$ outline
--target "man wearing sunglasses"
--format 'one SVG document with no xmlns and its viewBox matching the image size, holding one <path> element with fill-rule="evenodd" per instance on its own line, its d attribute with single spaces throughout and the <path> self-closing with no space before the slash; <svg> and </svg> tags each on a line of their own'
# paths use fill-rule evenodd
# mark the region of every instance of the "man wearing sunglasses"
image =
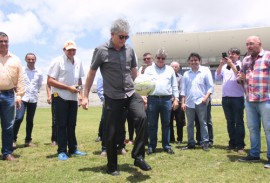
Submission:
<svg viewBox="0 0 270 183">
<path fill-rule="evenodd" d="M 132 152 L 132 156 L 135 160 L 134 165 L 145 171 L 151 170 L 151 167 L 144 161 L 145 152 L 144 141 L 146 129 L 146 115 L 144 109 L 144 102 L 141 96 L 135 92 L 133 81 L 137 75 L 137 62 L 134 50 L 129 45 L 125 44 L 128 37 L 130 27 L 128 22 L 122 19 L 118 19 L 111 25 L 111 37 L 110 41 L 96 48 L 94 52 L 90 69 L 87 76 L 82 104 L 84 109 L 88 109 L 89 100 L 88 100 L 89 92 L 94 80 L 94 78 L 97 70 L 99 67 L 103 78 L 103 89 L 105 100 L 105 121 L 106 129 L 105 134 L 107 154 L 107 173 L 114 176 L 119 175 L 117 164 L 117 145 L 116 138 L 118 133 L 124 122 L 121 119 L 126 109 L 128 112 L 136 129 L 136 138 Z"/>
<path fill-rule="evenodd" d="M 158 121 L 159 115 L 161 116 L 162 132 L 162 146 L 164 151 L 169 154 L 175 154 L 171 147 L 170 142 L 170 123 L 171 109 L 175 110 L 178 108 L 179 96 L 177 80 L 174 71 L 171 66 L 165 65 L 165 61 L 167 54 L 164 49 L 159 49 L 156 54 L 156 59 L 155 64 L 149 67 L 145 70 L 145 75 L 151 78 L 151 80 L 155 82 L 156 86 L 154 91 L 148 97 L 147 102 L 148 132 L 150 140 L 147 153 L 149 155 L 155 152 L 157 144 Z M 172 96 L 173 98 L 173 104 L 172 101 Z"/>
</svg>

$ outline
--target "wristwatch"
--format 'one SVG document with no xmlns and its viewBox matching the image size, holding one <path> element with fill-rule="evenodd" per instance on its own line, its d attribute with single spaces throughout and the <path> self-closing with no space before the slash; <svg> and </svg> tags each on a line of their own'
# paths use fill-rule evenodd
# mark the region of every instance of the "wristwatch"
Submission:
<svg viewBox="0 0 270 183">
<path fill-rule="evenodd" d="M 179 103 L 179 98 L 174 98 L 175 101 L 176 99 Z"/>
</svg>

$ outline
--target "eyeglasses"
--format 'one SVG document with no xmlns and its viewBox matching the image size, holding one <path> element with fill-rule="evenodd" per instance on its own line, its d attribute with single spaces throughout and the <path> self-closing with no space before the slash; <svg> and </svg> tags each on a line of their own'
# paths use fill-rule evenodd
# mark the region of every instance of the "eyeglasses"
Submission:
<svg viewBox="0 0 270 183">
<path fill-rule="evenodd" d="M 144 61 L 152 59 L 149 57 L 148 59 L 147 57 L 143 59 Z"/>
<path fill-rule="evenodd" d="M 167 58 L 161 57 L 157 57 L 157 60 L 161 60 L 159 59 L 165 60 Z"/>
<path fill-rule="evenodd" d="M 8 43 L 8 40 L 0 40 L 0 43 Z"/>
<path fill-rule="evenodd" d="M 122 35 L 118 35 L 119 39 L 121 40 L 125 39 L 125 40 L 129 39 L 129 38 L 128 34 L 127 36 Z"/>
</svg>

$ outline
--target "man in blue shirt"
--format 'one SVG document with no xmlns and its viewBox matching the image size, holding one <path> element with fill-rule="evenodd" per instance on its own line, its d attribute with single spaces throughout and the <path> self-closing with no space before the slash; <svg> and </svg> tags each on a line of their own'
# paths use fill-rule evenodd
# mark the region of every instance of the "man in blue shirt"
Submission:
<svg viewBox="0 0 270 183">
<path fill-rule="evenodd" d="M 201 145 L 204 151 L 208 151 L 209 149 L 208 145 L 209 141 L 209 137 L 207 125 L 207 106 L 209 102 L 209 98 L 213 91 L 213 81 L 211 73 L 209 68 L 200 65 L 201 58 L 199 54 L 195 53 L 191 53 L 188 59 L 188 62 L 191 69 L 185 72 L 183 76 L 182 88 L 181 90 L 182 102 L 181 106 L 184 111 L 186 111 L 186 114 L 188 122 L 187 128 L 188 134 L 188 145 L 182 149 L 184 150 L 189 149 L 194 149 L 195 147 L 194 132 L 194 128 L 195 114 L 197 114 L 199 119 L 200 124 L 201 140 Z"/>
<path fill-rule="evenodd" d="M 170 125 L 171 109 L 175 110 L 178 108 L 179 96 L 177 81 L 174 70 L 169 65 L 165 65 L 165 61 L 167 54 L 164 49 L 159 49 L 156 54 L 156 60 L 154 64 L 146 68 L 145 72 L 145 76 L 149 77 L 153 81 L 154 81 L 156 85 L 155 89 L 152 94 L 148 96 L 147 103 L 148 130 L 150 142 L 148 146 L 147 154 L 150 155 L 155 151 L 157 144 L 158 121 L 159 115 L 161 116 L 162 132 L 162 144 L 163 150 L 169 154 L 175 154 L 171 147 L 170 142 Z M 172 95 L 173 97 L 173 104 L 172 101 Z"/>
</svg>

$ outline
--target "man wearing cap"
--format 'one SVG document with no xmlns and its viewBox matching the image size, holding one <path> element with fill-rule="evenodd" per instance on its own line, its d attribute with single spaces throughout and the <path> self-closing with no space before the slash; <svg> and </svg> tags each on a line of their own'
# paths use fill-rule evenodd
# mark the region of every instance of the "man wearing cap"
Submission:
<svg viewBox="0 0 270 183">
<path fill-rule="evenodd" d="M 68 147 L 68 154 L 73 155 L 82 156 L 87 154 L 82 152 L 77 149 L 77 144 L 75 132 L 76 122 L 77 118 L 78 102 L 78 97 L 81 101 L 81 89 L 82 81 L 81 79 L 84 75 L 82 64 L 80 60 L 75 56 L 76 52 L 76 45 L 73 41 L 69 40 L 64 44 L 63 52 L 64 50 L 64 54 L 54 59 L 49 69 L 47 83 L 52 86 L 53 94 L 53 100 L 54 100 L 57 125 L 57 129 L 58 157 L 59 160 L 66 160 L 70 157 L 67 156 L 67 145 Z"/>
<path fill-rule="evenodd" d="M 18 110 L 21 106 L 21 99 L 25 92 L 23 72 L 21 64 L 19 58 L 8 51 L 9 41 L 8 35 L 3 32 L 0 32 L 0 76 L 1 80 L 0 85 L 0 115 L 2 131 L 2 152 L 1 150 L 3 160 L 12 161 L 16 160 L 14 156 L 12 155 L 13 151 L 12 142 L 13 144 L 13 128 L 15 108 L 14 106 L 16 102 L 16 107 Z M 13 92 L 15 88 L 15 93 Z"/>
</svg>

